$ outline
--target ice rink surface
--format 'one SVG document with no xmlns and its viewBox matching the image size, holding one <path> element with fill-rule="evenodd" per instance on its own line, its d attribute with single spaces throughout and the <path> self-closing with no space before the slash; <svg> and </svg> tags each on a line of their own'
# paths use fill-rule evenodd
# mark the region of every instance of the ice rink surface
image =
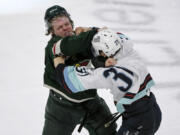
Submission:
<svg viewBox="0 0 180 135">
<path fill-rule="evenodd" d="M 156 82 L 156 86 L 151 90 L 155 93 L 158 102 L 162 110 L 162 123 L 157 135 L 179 135 L 180 131 L 180 123 L 179 119 L 180 115 L 180 40 L 180 0 L 92 0 L 34 0 L 28 1 L 18 0 L 13 2 L 9 0 L 0 0 L 0 60 L 1 64 L 0 69 L 0 135 L 40 135 L 42 131 L 44 119 L 44 111 L 46 102 L 48 95 L 48 89 L 43 87 L 44 53 L 45 46 L 49 38 L 44 35 L 45 31 L 45 25 L 43 19 L 46 8 L 55 4 L 58 4 L 65 7 L 70 12 L 71 16 L 75 23 L 75 26 L 94 26 L 101 27 L 106 26 L 116 31 L 124 33 L 134 41 L 136 50 L 140 53 L 147 65 L 153 77 Z M 112 97 L 108 91 L 100 90 L 99 93 L 107 102 L 112 112 L 116 112 L 116 109 L 113 104 Z M 87 131 L 83 128 L 81 135 L 88 135 Z M 80 135 L 76 130 L 76 129 L 72 135 Z M 122 120 L 118 120 L 119 127 Z"/>
</svg>

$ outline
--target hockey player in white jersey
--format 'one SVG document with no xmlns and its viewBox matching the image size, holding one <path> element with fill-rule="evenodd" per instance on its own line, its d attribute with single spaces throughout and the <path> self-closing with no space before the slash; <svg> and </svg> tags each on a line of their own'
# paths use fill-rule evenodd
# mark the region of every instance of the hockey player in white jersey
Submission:
<svg viewBox="0 0 180 135">
<path fill-rule="evenodd" d="M 60 82 L 65 82 L 62 85 L 65 89 L 73 94 L 79 92 L 90 89 L 95 88 L 101 88 L 110 89 L 113 96 L 114 100 L 117 104 L 116 105 L 118 111 L 122 116 L 122 123 L 121 127 L 118 131 L 118 135 L 152 135 L 156 132 L 160 125 L 161 119 L 161 112 L 153 93 L 151 91 L 151 87 L 155 84 L 151 76 L 146 67 L 137 53 L 133 48 L 132 42 L 126 36 L 121 33 L 117 34 L 112 31 L 108 29 L 104 29 L 106 30 L 99 31 L 94 37 L 92 41 L 92 49 L 94 56 L 102 56 L 108 58 L 104 63 L 105 67 L 94 68 L 84 67 L 64 66 L 64 58 L 55 58 L 54 61 L 57 73 L 57 77 Z"/>
</svg>

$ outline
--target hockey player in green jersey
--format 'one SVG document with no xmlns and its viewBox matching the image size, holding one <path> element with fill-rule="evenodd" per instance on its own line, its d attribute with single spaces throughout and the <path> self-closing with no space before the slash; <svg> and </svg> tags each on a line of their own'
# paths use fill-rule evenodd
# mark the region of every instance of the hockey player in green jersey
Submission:
<svg viewBox="0 0 180 135">
<path fill-rule="evenodd" d="M 52 36 L 45 49 L 45 59 L 44 82 L 44 86 L 50 89 L 50 91 L 46 106 L 45 115 L 45 121 L 42 135 L 71 135 L 75 128 L 79 124 L 85 127 L 89 132 L 90 135 L 114 135 L 116 131 L 116 124 L 113 124 L 107 128 L 102 125 L 111 117 L 111 113 L 108 107 L 103 99 L 98 96 L 96 89 L 90 90 L 80 93 L 72 94 L 68 91 L 59 85 L 58 81 L 56 80 L 55 71 L 53 60 L 56 55 L 62 54 L 67 56 L 66 64 L 70 65 L 74 65 L 78 63 L 85 65 L 88 61 L 82 62 L 83 61 L 92 58 L 93 56 L 91 52 L 91 41 L 94 35 L 98 30 L 95 28 L 79 28 L 75 31 L 80 35 L 77 35 L 73 30 L 73 22 L 68 12 L 62 7 L 56 5 L 47 9 L 44 17 L 47 28 L 47 34 Z"/>
</svg>

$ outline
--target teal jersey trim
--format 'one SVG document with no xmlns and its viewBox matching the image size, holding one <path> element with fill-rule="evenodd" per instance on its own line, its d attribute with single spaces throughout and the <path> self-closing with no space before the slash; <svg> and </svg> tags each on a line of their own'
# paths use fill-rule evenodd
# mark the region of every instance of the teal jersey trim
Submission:
<svg viewBox="0 0 180 135">
<path fill-rule="evenodd" d="M 66 66 L 63 73 L 65 81 L 69 89 L 74 93 L 78 92 L 69 78 L 69 74 L 70 75 L 67 67 Z"/>
<path fill-rule="evenodd" d="M 146 96 L 149 91 L 150 88 L 155 85 L 155 83 L 152 79 L 150 82 L 148 82 L 145 88 L 145 89 L 138 93 L 137 93 L 133 99 L 123 98 L 121 98 L 118 102 L 116 106 L 118 111 L 118 112 L 123 113 L 125 111 L 125 107 L 124 109 L 123 105 L 129 105 L 141 98 L 145 96 Z"/>
<path fill-rule="evenodd" d="M 64 71 L 63 75 L 64 74 L 65 81 L 70 90 L 74 93 L 81 92 L 79 91 L 84 91 L 85 89 L 82 85 L 80 81 L 75 73 L 75 67 L 73 66 L 67 66 L 69 67 L 65 67 Z"/>
</svg>

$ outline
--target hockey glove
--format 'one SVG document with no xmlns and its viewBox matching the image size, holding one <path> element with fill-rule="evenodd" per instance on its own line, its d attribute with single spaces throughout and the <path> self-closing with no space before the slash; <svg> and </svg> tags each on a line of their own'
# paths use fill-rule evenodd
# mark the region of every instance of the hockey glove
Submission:
<svg viewBox="0 0 180 135">
<path fill-rule="evenodd" d="M 94 57 L 91 61 L 94 67 L 96 68 L 101 67 L 105 67 L 105 62 L 107 58 L 106 58 L 102 56 L 96 56 L 98 57 Z"/>
</svg>

